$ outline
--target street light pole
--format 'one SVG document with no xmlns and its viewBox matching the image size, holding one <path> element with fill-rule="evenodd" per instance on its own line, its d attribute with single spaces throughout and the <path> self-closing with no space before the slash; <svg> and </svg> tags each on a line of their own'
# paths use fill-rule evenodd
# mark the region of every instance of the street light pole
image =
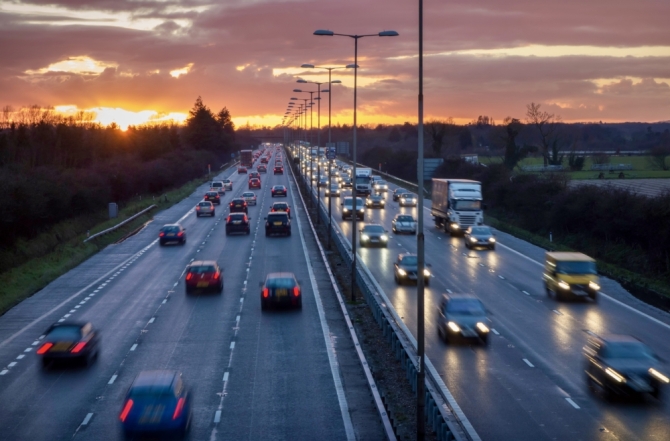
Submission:
<svg viewBox="0 0 670 441">
<path fill-rule="evenodd" d="M 424 441 L 425 437 L 425 321 L 425 285 L 424 281 L 425 257 L 424 214 L 424 143 L 423 110 L 424 105 L 423 88 L 423 0 L 419 0 L 419 55 L 418 59 L 419 75 L 418 110 L 418 167 L 417 171 L 418 191 L 417 264 L 417 330 L 418 362 L 416 406 L 417 441 Z"/>
</svg>

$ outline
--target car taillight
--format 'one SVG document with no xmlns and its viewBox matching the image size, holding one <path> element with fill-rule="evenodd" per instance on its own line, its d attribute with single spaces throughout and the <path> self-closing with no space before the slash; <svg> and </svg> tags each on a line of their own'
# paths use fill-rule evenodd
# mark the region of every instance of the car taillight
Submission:
<svg viewBox="0 0 670 441">
<path fill-rule="evenodd" d="M 186 275 L 186 279 L 184 280 L 191 280 L 192 276 L 193 278 L 193 273 L 189 273 Z"/>
<path fill-rule="evenodd" d="M 243 204 L 245 206 L 247 206 L 246 200 Z"/>
<path fill-rule="evenodd" d="M 184 233 L 183 232 L 179 232 L 177 235 L 178 237 L 182 237 Z"/>
<path fill-rule="evenodd" d="M 164 237 L 165 235 L 165 233 L 164 232 L 160 232 L 159 235 L 159 237 Z"/>
<path fill-rule="evenodd" d="M 197 206 L 196 209 L 198 212 L 200 210 L 200 206 Z"/>
<path fill-rule="evenodd" d="M 214 280 L 218 280 L 220 276 L 220 273 L 218 272 L 216 273 L 214 273 L 213 278 Z"/>
<path fill-rule="evenodd" d="M 296 287 L 293 288 L 293 292 L 295 297 L 301 296 L 300 295 L 300 288 L 296 286 Z"/>
<path fill-rule="evenodd" d="M 185 402 L 185 398 L 181 397 L 178 401 L 172 418 L 173 420 L 177 419 L 180 415 L 183 409 Z"/>
<path fill-rule="evenodd" d="M 86 343 L 87 342 L 79 342 L 81 343 L 77 343 L 71 351 L 73 353 L 78 353 L 85 347 Z"/>
<path fill-rule="evenodd" d="M 267 288 L 263 288 L 262 294 L 264 298 L 270 297 L 269 296 L 269 289 Z"/>
<path fill-rule="evenodd" d="M 37 354 L 41 354 L 39 355 L 46 353 L 53 345 L 53 343 L 45 343 L 38 349 Z"/>
<path fill-rule="evenodd" d="M 121 422 L 125 422 L 126 419 L 133 405 L 134 404 L 132 399 L 128 399 L 120 415 L 120 418 Z"/>
<path fill-rule="evenodd" d="M 229 215 L 226 219 L 226 222 L 230 222 L 231 219 Z"/>
</svg>

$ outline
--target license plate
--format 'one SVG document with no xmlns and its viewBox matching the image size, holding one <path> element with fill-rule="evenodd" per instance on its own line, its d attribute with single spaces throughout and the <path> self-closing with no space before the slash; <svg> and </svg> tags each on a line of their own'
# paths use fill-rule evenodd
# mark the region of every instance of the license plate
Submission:
<svg viewBox="0 0 670 441">
<path fill-rule="evenodd" d="M 275 292 L 277 297 L 284 297 L 288 295 L 288 293 L 286 289 L 277 289 Z"/>
<path fill-rule="evenodd" d="M 233 224 L 237 224 L 236 225 L 241 223 L 241 221 L 233 221 Z"/>
<path fill-rule="evenodd" d="M 274 222 L 274 225 L 279 226 L 283 225 L 282 224 L 282 222 Z"/>
<path fill-rule="evenodd" d="M 72 342 L 62 342 L 58 343 L 52 347 L 51 351 L 56 352 L 63 352 L 68 351 L 71 346 L 72 346 Z"/>
<path fill-rule="evenodd" d="M 379 242 L 379 239 L 373 238 L 372 237 L 371 242 Z"/>
<path fill-rule="evenodd" d="M 462 336 L 465 337 L 476 337 L 477 335 L 477 333 L 475 331 L 471 330 L 463 330 L 462 332 Z"/>
<path fill-rule="evenodd" d="M 173 233 L 168 233 L 167 236 L 172 237 L 176 235 Z"/>
<path fill-rule="evenodd" d="M 197 286 L 198 288 L 203 287 L 207 287 L 209 286 L 209 282 L 203 281 L 202 281 L 197 284 Z"/>
</svg>

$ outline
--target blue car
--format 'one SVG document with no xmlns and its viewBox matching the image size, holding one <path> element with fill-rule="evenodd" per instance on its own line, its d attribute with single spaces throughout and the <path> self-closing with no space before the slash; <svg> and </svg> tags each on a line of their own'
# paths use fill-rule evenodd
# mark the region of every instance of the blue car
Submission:
<svg viewBox="0 0 670 441">
<path fill-rule="evenodd" d="M 120 418 L 125 438 L 130 439 L 136 435 L 151 434 L 160 434 L 179 437 L 185 436 L 190 427 L 191 419 L 191 397 L 180 372 L 165 370 L 143 371 L 136 377 L 128 391 L 120 414 Z"/>
</svg>

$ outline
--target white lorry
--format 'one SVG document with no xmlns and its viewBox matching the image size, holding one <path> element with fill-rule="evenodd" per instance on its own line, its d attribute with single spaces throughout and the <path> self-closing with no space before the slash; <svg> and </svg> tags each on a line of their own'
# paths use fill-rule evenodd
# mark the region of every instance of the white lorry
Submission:
<svg viewBox="0 0 670 441">
<path fill-rule="evenodd" d="M 436 226 L 453 235 L 461 234 L 469 227 L 483 224 L 483 211 L 481 183 L 477 181 L 460 179 L 444 179 L 432 178 L 432 199 L 431 214 L 434 218 Z"/>
<path fill-rule="evenodd" d="M 372 168 L 360 168 L 356 167 L 356 175 L 354 181 L 354 185 L 355 193 L 363 195 L 368 196 L 372 193 Z"/>
</svg>

